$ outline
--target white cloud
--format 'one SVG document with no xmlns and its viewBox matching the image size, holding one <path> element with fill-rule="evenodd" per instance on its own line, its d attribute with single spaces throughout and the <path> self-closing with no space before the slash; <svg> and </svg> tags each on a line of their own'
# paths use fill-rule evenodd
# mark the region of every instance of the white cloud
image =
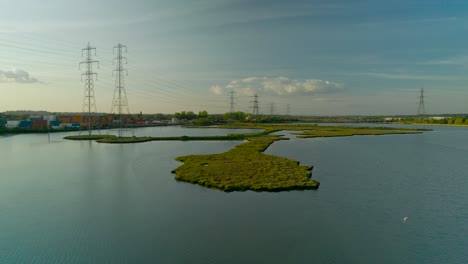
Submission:
<svg viewBox="0 0 468 264">
<path fill-rule="evenodd" d="M 16 69 L 12 69 L 14 70 L 6 71 L 0 70 L 0 82 L 7 82 L 26 83 L 39 83 L 38 79 L 31 77 L 27 71 Z"/>
<path fill-rule="evenodd" d="M 321 94 L 338 92 L 344 89 L 343 84 L 329 81 L 315 79 L 299 80 L 290 79 L 286 77 L 265 77 L 261 78 L 257 77 L 250 77 L 231 81 L 224 87 L 227 89 L 231 89 L 242 95 L 252 96 L 256 93 L 263 93 L 275 95 L 306 95 Z M 211 86 L 210 91 L 215 94 L 216 89 Z"/>
<path fill-rule="evenodd" d="M 223 94 L 223 88 L 219 87 L 221 86 L 215 85 L 213 86 L 211 86 L 210 89 L 209 89 L 212 94 L 219 95 Z"/>
<path fill-rule="evenodd" d="M 437 60 L 433 60 L 421 63 L 421 64 L 432 65 L 452 65 L 463 66 L 468 64 L 468 56 L 464 55 L 460 55 L 462 56 L 448 58 L 444 59 Z"/>
<path fill-rule="evenodd" d="M 240 80 L 235 80 L 231 81 L 227 84 L 229 85 L 226 85 L 226 88 L 231 89 L 235 89 L 240 87 Z"/>
<path fill-rule="evenodd" d="M 254 77 L 249 77 L 251 78 L 246 78 L 241 81 L 244 83 L 252 83 L 258 80 L 260 78 Z"/>
</svg>

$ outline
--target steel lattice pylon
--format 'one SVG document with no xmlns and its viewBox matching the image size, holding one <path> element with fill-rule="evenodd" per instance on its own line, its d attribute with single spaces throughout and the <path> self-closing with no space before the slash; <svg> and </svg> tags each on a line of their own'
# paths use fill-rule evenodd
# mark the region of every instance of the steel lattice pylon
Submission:
<svg viewBox="0 0 468 264">
<path fill-rule="evenodd" d="M 424 96 L 424 88 L 421 88 L 420 92 L 419 103 L 417 114 L 417 115 L 422 116 L 420 115 L 424 115 L 427 113 L 425 113 Z"/>
<path fill-rule="evenodd" d="M 86 57 L 85 61 L 80 62 L 79 65 L 81 71 L 81 64 L 86 66 L 85 72 L 81 76 L 82 82 L 85 75 L 85 88 L 84 93 L 83 108 L 82 123 L 86 122 L 85 121 L 85 113 L 87 113 L 87 118 L 88 134 L 90 137 L 92 129 L 92 114 L 97 112 L 94 90 L 94 77 L 97 81 L 97 73 L 93 72 L 93 66 L 96 62 L 99 68 L 99 61 L 93 60 L 92 57 L 92 52 L 94 49 L 94 55 L 96 55 L 96 48 L 90 46 L 90 43 L 88 43 L 87 47 L 82 49 L 82 56 Z"/>
<path fill-rule="evenodd" d="M 254 98 L 253 102 L 252 100 L 253 105 L 253 107 L 252 105 L 253 110 L 252 114 L 255 116 L 258 116 L 259 114 L 259 106 L 258 95 L 256 94 L 253 96 Z"/>
<path fill-rule="evenodd" d="M 112 104 L 111 113 L 117 113 L 118 115 L 119 123 L 118 136 L 121 137 L 124 130 L 128 129 L 128 122 L 126 125 L 123 119 L 125 114 L 130 118 L 130 112 L 124 84 L 124 71 L 126 76 L 128 76 L 128 71 L 123 66 L 123 60 L 127 65 L 127 58 L 122 56 L 123 52 L 127 52 L 127 46 L 120 44 L 114 47 L 114 55 L 116 52 L 116 58 L 114 58 L 114 62 L 115 68 L 113 71 L 113 76 L 115 72 L 115 87 Z"/>
<path fill-rule="evenodd" d="M 273 103 L 270 103 L 270 115 L 274 115 L 276 108 L 275 103 L 271 102 Z"/>
<path fill-rule="evenodd" d="M 235 97 L 234 99 L 235 92 L 233 91 L 231 91 L 230 94 L 230 104 L 229 113 L 233 113 L 234 111 L 235 102 L 234 101 Z"/>
</svg>

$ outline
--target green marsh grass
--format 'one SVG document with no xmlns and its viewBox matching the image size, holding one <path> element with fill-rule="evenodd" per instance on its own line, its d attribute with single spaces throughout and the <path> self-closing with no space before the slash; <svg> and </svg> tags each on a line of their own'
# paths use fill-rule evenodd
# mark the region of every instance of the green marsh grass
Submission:
<svg viewBox="0 0 468 264">
<path fill-rule="evenodd" d="M 71 135 L 73 136 L 68 136 L 64 137 L 64 139 L 73 140 L 97 140 L 114 138 L 117 136 L 113 135 Z"/>
<path fill-rule="evenodd" d="M 277 191 L 294 190 L 317 189 L 319 185 L 318 181 L 310 180 L 312 167 L 310 166 L 300 166 L 299 162 L 281 157 L 268 155 L 263 153 L 274 141 L 286 139 L 272 134 L 260 137 L 252 137 L 247 139 L 248 141 L 235 147 L 227 152 L 219 154 L 203 155 L 194 155 L 179 157 L 175 159 L 185 163 L 173 171 L 176 175 L 176 180 L 198 184 L 206 187 L 218 189 L 228 192 L 235 191 L 244 191 L 248 190 L 257 191 Z"/>
</svg>

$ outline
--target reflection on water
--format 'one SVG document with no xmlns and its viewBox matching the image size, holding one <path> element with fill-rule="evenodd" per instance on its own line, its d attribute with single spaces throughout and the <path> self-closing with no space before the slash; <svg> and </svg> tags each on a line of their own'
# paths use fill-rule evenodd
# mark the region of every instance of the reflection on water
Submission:
<svg viewBox="0 0 468 264">
<path fill-rule="evenodd" d="M 116 145 L 61 140 L 66 133 L 53 133 L 49 144 L 47 134 L 1 137 L 0 142 L 0 263 L 466 263 L 468 243 L 468 208 L 465 201 L 468 196 L 466 155 L 468 130 L 464 128 L 436 127 L 434 131 L 419 135 L 368 136 L 338 138 L 297 139 L 275 142 L 265 153 L 292 158 L 315 166 L 312 177 L 322 183 L 319 191 L 297 191 L 277 193 L 226 193 L 176 181 L 170 171 L 181 164 L 173 159 L 182 155 L 223 152 L 241 142 L 156 142 Z M 179 135 L 218 135 L 246 132 L 242 130 L 187 129 L 179 127 L 137 129 L 136 135 L 170 136 Z"/>
</svg>

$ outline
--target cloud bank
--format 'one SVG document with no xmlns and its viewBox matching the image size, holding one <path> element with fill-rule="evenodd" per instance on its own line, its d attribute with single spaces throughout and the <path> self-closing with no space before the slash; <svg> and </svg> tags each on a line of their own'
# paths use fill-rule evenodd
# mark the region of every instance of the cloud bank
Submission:
<svg viewBox="0 0 468 264">
<path fill-rule="evenodd" d="M 27 83 L 37 83 L 40 81 L 39 80 L 30 76 L 28 72 L 27 72 L 23 70 L 15 69 L 10 71 L 6 71 L 0 70 L 0 82 L 6 82 Z"/>
<path fill-rule="evenodd" d="M 340 92 L 344 89 L 344 85 L 339 83 L 328 81 L 315 79 L 299 80 L 290 79 L 286 77 L 265 77 L 261 78 L 255 77 L 249 77 L 249 78 L 233 80 L 228 83 L 224 88 L 216 85 L 210 88 L 210 93 L 218 95 L 223 94 L 225 90 L 234 90 L 237 94 L 251 96 L 257 93 L 276 95 L 306 95 L 323 94 Z"/>
<path fill-rule="evenodd" d="M 215 85 L 211 87 L 210 88 L 210 93 L 217 95 L 219 95 L 223 94 L 223 90 L 220 86 L 216 85 Z"/>
</svg>

